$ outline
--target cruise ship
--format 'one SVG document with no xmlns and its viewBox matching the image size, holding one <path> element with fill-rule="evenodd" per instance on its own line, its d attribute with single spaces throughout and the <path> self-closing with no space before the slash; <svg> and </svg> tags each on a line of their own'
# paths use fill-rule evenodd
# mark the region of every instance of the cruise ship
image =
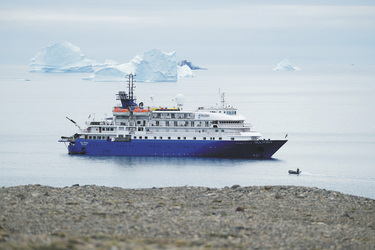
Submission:
<svg viewBox="0 0 375 250">
<path fill-rule="evenodd" d="M 66 117 L 78 127 L 78 132 L 71 136 L 62 136 L 60 141 L 66 144 L 69 154 L 76 155 L 106 155 L 129 156 L 154 156 L 177 157 L 214 157 L 237 158 L 271 158 L 288 140 L 279 140 L 263 139 L 260 133 L 254 130 L 250 124 L 245 122 L 245 118 L 237 113 L 237 109 L 226 105 L 223 92 L 221 96 L 221 105 L 210 107 L 199 107 L 195 110 L 184 110 L 181 96 L 177 96 L 176 107 L 148 107 L 141 102 L 137 103 L 134 95 L 135 75 L 131 74 L 127 77 L 128 92 L 118 91 L 117 100 L 122 102 L 112 109 L 113 116 L 102 120 L 90 120 L 85 123 L 85 128 L 80 128 L 75 121 Z"/>
</svg>

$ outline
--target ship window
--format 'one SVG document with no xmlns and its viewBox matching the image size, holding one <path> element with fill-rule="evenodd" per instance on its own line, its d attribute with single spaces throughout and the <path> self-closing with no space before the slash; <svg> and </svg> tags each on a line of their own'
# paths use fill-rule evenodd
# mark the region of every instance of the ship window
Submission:
<svg viewBox="0 0 375 250">
<path fill-rule="evenodd" d="M 135 139 L 138 137 L 134 136 L 134 140 Z"/>
<path fill-rule="evenodd" d="M 186 140 L 186 137 L 182 138 L 185 140 Z"/>
<path fill-rule="evenodd" d="M 163 139 L 163 137 L 160 137 L 160 139 Z"/>
<path fill-rule="evenodd" d="M 92 139 L 92 136 L 89 136 L 89 139 Z"/>
<path fill-rule="evenodd" d="M 139 136 L 139 139 L 142 139 L 142 136 Z"/>
<path fill-rule="evenodd" d="M 182 138 L 180 137 L 176 138 L 179 140 Z"/>
<path fill-rule="evenodd" d="M 206 140 L 206 137 L 203 137 L 203 140 Z"/>
<path fill-rule="evenodd" d="M 146 137 L 145 135 L 145 139 L 148 139 L 147 135 Z"/>
<path fill-rule="evenodd" d="M 193 137 L 193 140 L 196 140 L 196 137 Z"/>
<path fill-rule="evenodd" d="M 219 137 L 219 140 L 222 140 L 222 137 Z"/>
<path fill-rule="evenodd" d="M 156 135 L 155 137 L 154 135 L 154 139 L 157 139 Z"/>
<path fill-rule="evenodd" d="M 168 137 L 169 141 L 171 138 L 172 137 Z"/>
<path fill-rule="evenodd" d="M 233 138 L 232 136 L 231 140 L 235 140 L 234 136 Z"/>
<path fill-rule="evenodd" d="M 124 127 L 119 127 L 119 130 L 124 130 Z"/>
</svg>

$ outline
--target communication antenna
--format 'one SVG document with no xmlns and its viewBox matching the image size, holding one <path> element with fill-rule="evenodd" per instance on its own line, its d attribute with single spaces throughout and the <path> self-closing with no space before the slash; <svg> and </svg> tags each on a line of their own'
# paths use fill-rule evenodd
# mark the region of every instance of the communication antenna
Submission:
<svg viewBox="0 0 375 250">
<path fill-rule="evenodd" d="M 219 87 L 219 97 L 221 101 L 221 105 L 223 109 L 225 106 L 225 92 L 221 93 L 221 89 Z"/>
</svg>

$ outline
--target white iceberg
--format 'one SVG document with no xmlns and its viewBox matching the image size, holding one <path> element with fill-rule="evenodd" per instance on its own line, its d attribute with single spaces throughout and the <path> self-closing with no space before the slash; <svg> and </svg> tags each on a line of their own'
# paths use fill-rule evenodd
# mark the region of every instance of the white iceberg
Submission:
<svg viewBox="0 0 375 250">
<path fill-rule="evenodd" d="M 173 82 L 177 81 L 178 75 L 178 69 L 176 57 L 176 53 L 174 52 L 166 53 L 156 49 L 153 49 L 142 54 L 135 56 L 129 63 L 117 65 L 111 65 L 103 68 L 96 71 L 93 77 L 94 81 L 124 81 L 124 76 L 132 73 L 136 75 L 136 80 L 139 82 Z"/>
<path fill-rule="evenodd" d="M 135 69 L 136 79 L 141 82 L 173 82 L 177 81 L 177 67 L 176 52 L 165 53 L 155 49 L 144 53 L 133 58 L 130 63 Z"/>
<path fill-rule="evenodd" d="M 50 46 L 45 47 L 40 50 L 30 61 L 30 72 L 53 73 L 64 73 L 87 72 L 93 72 L 93 61 L 86 58 L 84 54 L 81 52 L 80 48 L 75 46 L 68 42 L 64 41 L 65 42 L 56 43 Z"/>
<path fill-rule="evenodd" d="M 287 58 L 285 58 L 280 62 L 279 62 L 275 68 L 272 70 L 279 71 L 289 71 L 302 70 L 298 67 L 293 67 L 290 62 Z"/>
<path fill-rule="evenodd" d="M 81 49 L 68 42 L 57 43 L 43 48 L 30 60 L 30 72 L 52 73 L 95 72 L 93 76 L 82 78 L 86 80 L 103 81 L 124 81 L 125 76 L 131 73 L 136 75 L 136 80 L 140 82 L 176 82 L 178 78 L 189 77 L 193 77 L 194 73 L 188 65 L 180 66 L 178 65 L 175 52 L 166 53 L 156 49 L 151 50 L 136 56 L 128 63 L 120 64 L 112 60 L 107 60 L 103 63 L 98 63 L 93 60 L 87 59 L 85 55 L 81 52 Z"/>
<path fill-rule="evenodd" d="M 184 65 L 182 66 L 177 66 L 178 76 L 178 78 L 183 78 L 194 77 L 195 75 L 192 70 L 188 65 Z"/>
</svg>

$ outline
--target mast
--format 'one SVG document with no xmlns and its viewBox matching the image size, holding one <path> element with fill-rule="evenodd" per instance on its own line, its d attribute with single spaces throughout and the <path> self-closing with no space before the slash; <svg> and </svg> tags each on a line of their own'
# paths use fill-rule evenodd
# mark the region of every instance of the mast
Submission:
<svg viewBox="0 0 375 250">
<path fill-rule="evenodd" d="M 136 100 L 134 96 L 134 87 L 135 89 L 134 83 L 135 81 L 134 76 L 136 75 L 130 74 L 126 77 L 127 80 L 128 94 L 124 91 L 119 91 L 116 99 L 121 101 L 122 105 L 122 108 L 125 109 L 133 110 L 136 105 L 137 107 L 137 104 L 135 102 Z"/>
<path fill-rule="evenodd" d="M 134 82 L 135 82 L 134 78 L 135 74 L 134 76 L 132 73 L 127 76 L 126 77 L 128 83 L 127 84 L 129 90 L 128 91 L 129 95 L 129 99 L 133 100 L 133 94 L 135 86 L 134 87 Z"/>
</svg>

